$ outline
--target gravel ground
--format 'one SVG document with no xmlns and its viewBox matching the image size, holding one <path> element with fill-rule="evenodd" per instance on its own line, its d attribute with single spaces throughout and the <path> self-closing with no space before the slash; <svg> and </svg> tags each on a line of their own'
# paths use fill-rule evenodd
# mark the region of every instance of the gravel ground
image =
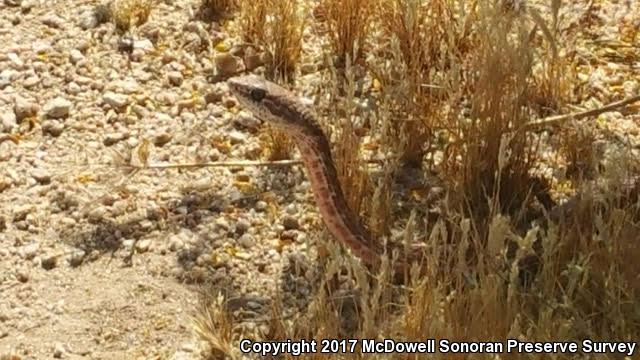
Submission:
<svg viewBox="0 0 640 360">
<path fill-rule="evenodd" d="M 193 1 L 164 1 L 157 4 L 148 22 L 136 29 L 130 41 L 115 35 L 111 24 L 97 24 L 93 14 L 94 1 L 0 0 L 0 217 L 0 354 L 15 354 L 19 359 L 74 358 L 103 359 L 200 359 L 201 345 L 193 334 L 191 321 L 202 282 L 217 284 L 231 292 L 235 306 L 249 317 L 261 317 L 272 292 L 282 290 L 308 295 L 309 284 L 286 274 L 292 261 L 303 263 L 314 256 L 314 235 L 322 228 L 302 168 L 219 168 L 128 171 L 116 164 L 178 164 L 231 160 L 260 159 L 262 151 L 257 135 L 259 123 L 246 113 L 237 111 L 224 83 L 213 84 L 206 79 L 213 74 L 233 72 L 249 63 L 225 53 L 202 56 L 198 50 L 216 38 L 235 43 L 223 30 L 192 19 Z M 628 64 L 614 56 L 621 49 L 609 51 L 583 79 L 594 95 L 584 100 L 585 106 L 607 102 L 616 96 L 638 93 L 638 63 Z M 638 106 L 629 113 L 607 113 L 601 126 L 608 139 L 615 138 L 638 145 Z M 600 22 L 592 39 L 604 40 L 629 13 L 624 4 L 610 4 L 599 9 Z M 305 299 L 291 296 L 292 306 Z M 312 75 L 303 81 L 314 87 Z"/>
</svg>

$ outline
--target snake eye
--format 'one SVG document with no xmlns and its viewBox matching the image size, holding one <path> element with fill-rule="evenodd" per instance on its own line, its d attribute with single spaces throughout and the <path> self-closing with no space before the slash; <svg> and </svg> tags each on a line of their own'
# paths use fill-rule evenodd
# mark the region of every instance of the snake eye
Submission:
<svg viewBox="0 0 640 360">
<path fill-rule="evenodd" d="M 264 89 L 253 89 L 250 91 L 250 95 L 253 100 L 258 102 L 262 100 L 266 95 L 266 93 Z"/>
</svg>

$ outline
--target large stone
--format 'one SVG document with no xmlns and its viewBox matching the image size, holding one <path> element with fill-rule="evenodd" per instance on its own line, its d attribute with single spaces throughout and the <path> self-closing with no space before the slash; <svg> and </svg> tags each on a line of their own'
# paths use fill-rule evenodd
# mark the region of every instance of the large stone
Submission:
<svg viewBox="0 0 640 360">
<path fill-rule="evenodd" d="M 28 117 L 31 117 L 36 115 L 38 111 L 38 105 L 31 101 L 16 95 L 14 106 L 14 111 L 16 119 L 19 122 Z"/>
<path fill-rule="evenodd" d="M 125 107 L 129 102 L 128 96 L 112 92 L 108 92 L 103 95 L 103 102 L 108 105 L 114 108 L 119 109 Z"/>
<path fill-rule="evenodd" d="M 232 75 L 238 72 L 240 68 L 240 58 L 234 56 L 226 53 L 223 53 L 216 56 L 214 60 L 218 74 L 223 75 Z"/>
<path fill-rule="evenodd" d="M 16 116 L 14 113 L 6 111 L 2 111 L 2 114 L 0 116 L 0 132 L 4 132 L 9 133 L 13 131 L 17 126 Z"/>
<path fill-rule="evenodd" d="M 72 103 L 64 98 L 62 97 L 57 97 L 52 100 L 45 105 L 43 109 L 46 115 L 51 118 L 62 118 L 68 116 Z"/>
</svg>

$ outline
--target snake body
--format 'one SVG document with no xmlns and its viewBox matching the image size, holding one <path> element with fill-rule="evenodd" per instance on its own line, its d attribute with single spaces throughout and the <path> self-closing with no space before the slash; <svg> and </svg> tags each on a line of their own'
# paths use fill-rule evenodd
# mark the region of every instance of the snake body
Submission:
<svg viewBox="0 0 640 360">
<path fill-rule="evenodd" d="M 321 127 L 309 109 L 293 94 L 282 87 L 255 75 L 246 75 L 229 79 L 227 85 L 243 107 L 252 112 L 255 116 L 284 130 L 294 141 L 300 152 L 304 164 L 307 170 L 315 200 L 325 225 L 333 236 L 345 245 L 366 264 L 376 267 L 379 265 L 383 251 L 376 246 L 370 234 L 362 225 L 359 218 L 349 209 L 338 178 L 329 143 Z M 405 270 L 404 264 L 399 262 L 394 266 L 397 271 Z"/>
</svg>

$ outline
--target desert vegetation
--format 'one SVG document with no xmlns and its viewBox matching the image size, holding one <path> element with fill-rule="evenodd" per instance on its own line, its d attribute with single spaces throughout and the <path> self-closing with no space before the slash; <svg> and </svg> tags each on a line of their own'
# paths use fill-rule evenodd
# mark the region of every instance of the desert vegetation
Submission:
<svg viewBox="0 0 640 360">
<path fill-rule="evenodd" d="M 329 259 L 308 307 L 288 315 L 275 303 L 270 323 L 251 338 L 275 341 L 290 339 L 360 338 L 415 340 L 442 338 L 469 341 L 515 338 L 532 341 L 637 338 L 640 322 L 637 316 L 638 270 L 630 260 L 638 254 L 637 161 L 631 148 L 619 148 L 605 156 L 595 149 L 594 117 L 574 122 L 569 117 L 551 127 L 533 129 L 530 124 L 551 115 L 575 112 L 575 104 L 594 95 L 584 93 L 580 75 L 591 65 L 581 57 L 581 21 L 591 16 L 593 3 L 580 14 L 570 13 L 560 1 L 522 2 L 493 1 L 323 0 L 311 6 L 314 16 L 304 28 L 327 44 L 321 51 L 322 77 L 335 86 L 319 88 L 317 109 L 334 141 L 334 152 L 348 201 L 380 239 L 393 239 L 392 230 L 401 230 L 400 242 L 421 239 L 427 244 L 424 258 L 428 274 L 401 286 L 393 285 L 386 274 L 369 274 L 346 255 Z M 197 322 L 199 332 L 221 356 L 238 357 L 235 344 L 247 334 L 236 334 L 221 302 L 209 300 Z M 417 200 L 413 209 L 394 209 L 388 195 L 395 177 L 409 167 L 438 173 L 438 182 L 424 180 L 423 187 L 443 186 L 446 196 L 426 201 L 425 188 L 403 189 Z M 376 175 L 367 169 L 367 156 L 383 156 L 386 162 Z M 301 37 L 287 37 L 297 54 Z M 278 63 L 302 67 L 290 57 Z M 240 15 L 261 19 L 258 14 L 239 10 Z M 281 18 L 283 29 L 298 25 Z M 291 13 L 295 7 L 301 4 L 287 3 Z M 436 206 L 439 216 L 428 216 Z M 239 29 L 254 33 L 254 26 Z M 360 106 L 365 100 L 376 106 Z M 489 353 L 475 358 L 494 358 Z"/>
<path fill-rule="evenodd" d="M 8 109 L 0 124 L 0 203 L 0 248 L 0 292 L 9 294 L 0 304 L 0 347 L 0 359 L 21 359 L 48 353 L 9 328 L 15 327 L 40 343 L 74 329 L 71 322 L 44 335 L 29 317 L 46 322 L 70 311 L 43 295 L 52 272 L 58 274 L 61 297 L 82 278 L 88 285 L 68 303 L 73 313 L 99 321 L 83 326 L 99 349 L 117 341 L 122 352 L 90 350 L 98 358 L 134 358 L 125 339 L 136 337 L 136 358 L 171 358 L 164 344 L 192 331 L 202 352 L 190 344 L 178 350 L 184 358 L 242 359 L 241 340 L 267 341 L 341 339 L 489 341 L 638 341 L 640 334 L 640 162 L 639 5 L 633 2 L 536 0 L 190 0 L 162 1 L 140 0 L 89 1 L 72 14 L 58 5 L 68 23 L 32 1 L 5 1 L 0 10 L 16 29 L 0 32 L 6 42 L 11 32 L 47 42 L 29 47 L 9 44 L 0 61 L 12 67 L 0 74 L 0 110 Z M 226 88 L 225 79 L 252 72 L 292 90 L 317 117 L 330 141 L 339 179 L 351 210 L 361 218 L 380 248 L 387 248 L 381 268 L 373 272 L 327 233 L 317 210 L 297 152 L 287 133 L 263 124 L 239 105 Z M 306 354 L 305 358 L 423 358 L 632 359 L 620 354 L 356 354 Z M 392 277 L 392 264 L 405 261 L 412 243 L 421 245 L 422 258 L 402 280 Z M 122 289 L 134 283 L 135 297 L 113 310 L 102 309 L 123 300 Z M 121 272 L 113 263 L 130 265 L 126 278 L 103 278 Z M 54 357 L 64 357 L 72 346 L 55 346 Z M 80 297 L 113 299 L 87 305 Z M 149 286 L 150 278 L 171 280 Z M 100 297 L 91 289 L 107 289 Z M 175 301 L 181 291 L 187 301 Z M 290 353 L 275 358 L 295 359 Z"/>
</svg>

